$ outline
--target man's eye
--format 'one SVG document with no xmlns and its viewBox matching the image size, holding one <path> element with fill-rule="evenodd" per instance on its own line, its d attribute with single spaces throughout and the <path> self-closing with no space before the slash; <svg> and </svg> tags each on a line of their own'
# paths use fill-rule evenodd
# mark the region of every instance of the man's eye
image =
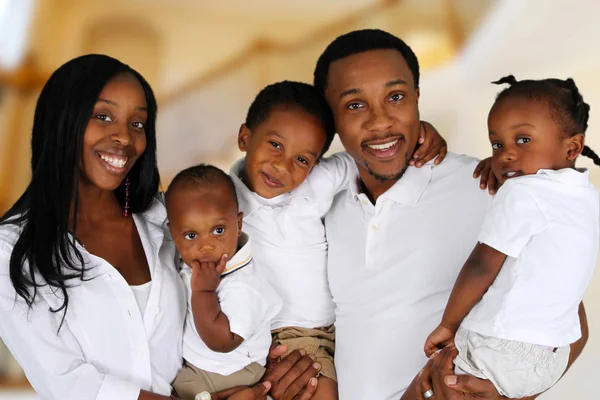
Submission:
<svg viewBox="0 0 600 400">
<path fill-rule="evenodd" d="M 348 104 L 347 108 L 351 110 L 357 110 L 363 107 L 361 103 L 354 102 L 356 103 L 352 103 Z"/>
<path fill-rule="evenodd" d="M 399 101 L 404 98 L 404 95 L 398 93 L 396 94 L 392 94 L 394 95 L 390 96 L 390 99 L 394 101 Z"/>
</svg>

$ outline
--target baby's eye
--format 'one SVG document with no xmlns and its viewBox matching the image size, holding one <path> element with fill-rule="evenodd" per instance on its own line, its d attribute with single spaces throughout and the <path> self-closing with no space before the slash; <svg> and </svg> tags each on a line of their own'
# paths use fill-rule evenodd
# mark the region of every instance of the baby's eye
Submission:
<svg viewBox="0 0 600 400">
<path fill-rule="evenodd" d="M 499 149 L 503 146 L 501 144 L 497 143 L 492 143 L 492 149 Z"/>
<path fill-rule="evenodd" d="M 297 160 L 302 163 L 307 165 L 309 164 L 308 160 L 304 159 L 306 158 L 301 157 L 297 157 Z"/>
<path fill-rule="evenodd" d="M 193 232 L 189 233 L 184 234 L 184 238 L 187 240 L 193 240 L 197 238 L 197 234 Z"/>
<path fill-rule="evenodd" d="M 517 144 L 524 144 L 529 142 L 532 140 L 529 138 L 520 138 L 518 139 L 517 140 Z"/>
<path fill-rule="evenodd" d="M 213 230 L 213 234 L 218 235 L 223 235 L 225 232 L 225 228 L 221 227 L 218 227 Z"/>
</svg>

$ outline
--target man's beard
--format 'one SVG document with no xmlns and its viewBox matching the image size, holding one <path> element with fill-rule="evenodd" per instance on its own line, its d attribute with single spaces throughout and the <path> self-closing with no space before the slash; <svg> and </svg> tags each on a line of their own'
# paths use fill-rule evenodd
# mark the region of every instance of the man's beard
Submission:
<svg viewBox="0 0 600 400">
<path fill-rule="evenodd" d="M 365 161 L 365 166 L 369 174 L 376 179 L 383 183 L 384 182 L 392 180 L 396 181 L 402 178 L 408 167 L 407 163 L 401 170 L 394 174 L 383 175 L 376 172 L 370 168 L 369 164 Z"/>
</svg>

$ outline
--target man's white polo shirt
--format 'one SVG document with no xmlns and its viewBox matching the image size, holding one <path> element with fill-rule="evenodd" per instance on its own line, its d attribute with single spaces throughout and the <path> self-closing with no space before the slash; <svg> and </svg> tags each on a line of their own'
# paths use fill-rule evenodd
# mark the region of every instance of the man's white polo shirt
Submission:
<svg viewBox="0 0 600 400">
<path fill-rule="evenodd" d="M 336 321 L 336 344 L 335 361 L 341 400 L 399 399 L 403 392 L 426 362 L 423 348 L 427 336 L 439 322 L 458 273 L 475 245 L 480 227 L 492 197 L 478 187 L 479 180 L 473 179 L 473 172 L 477 163 L 475 159 L 450 153 L 438 167 L 430 163 L 420 168 L 409 167 L 403 177 L 391 188 L 378 198 L 374 206 L 358 188 L 357 179 L 347 189 L 338 194 L 325 220 L 327 238 L 329 243 L 328 278 L 335 305 Z"/>
</svg>

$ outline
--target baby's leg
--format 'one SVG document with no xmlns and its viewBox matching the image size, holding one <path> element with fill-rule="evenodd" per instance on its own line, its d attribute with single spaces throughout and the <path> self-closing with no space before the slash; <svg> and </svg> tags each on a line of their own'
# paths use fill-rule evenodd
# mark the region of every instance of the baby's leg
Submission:
<svg viewBox="0 0 600 400">
<path fill-rule="evenodd" d="M 312 398 L 314 400 L 338 400 L 337 382 L 329 378 L 321 375 L 318 379 L 317 389 L 315 393 Z"/>
</svg>

